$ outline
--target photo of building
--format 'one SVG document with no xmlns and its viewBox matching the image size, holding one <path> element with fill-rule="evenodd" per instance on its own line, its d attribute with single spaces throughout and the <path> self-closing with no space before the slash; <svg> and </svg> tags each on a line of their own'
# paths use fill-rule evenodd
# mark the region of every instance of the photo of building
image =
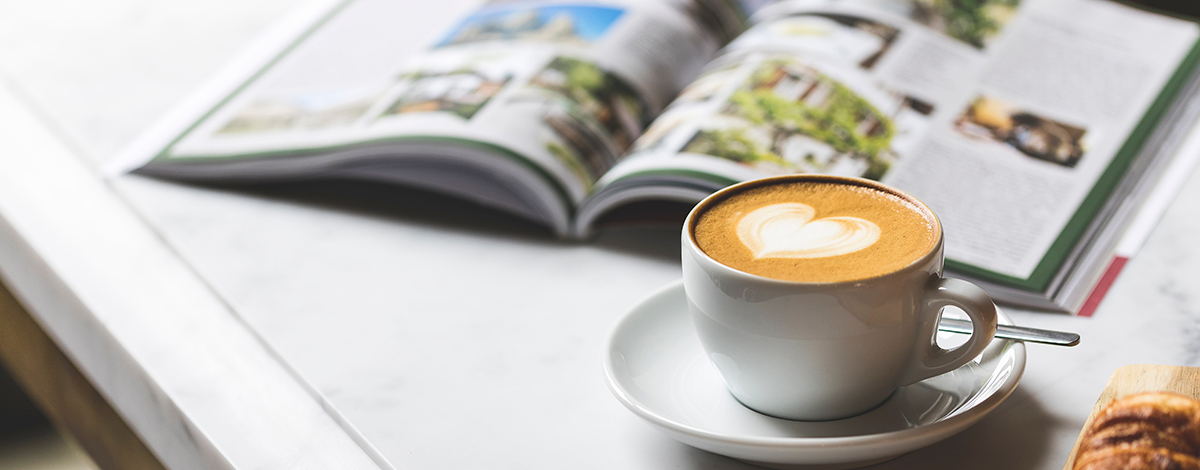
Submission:
<svg viewBox="0 0 1200 470">
<path fill-rule="evenodd" d="M 416 73 L 403 77 L 410 80 L 404 93 L 385 111 L 385 115 L 441 111 L 452 113 L 468 120 L 497 93 L 501 90 L 511 77 L 507 76 L 498 78 L 488 76 L 480 72 L 471 70 L 463 70 L 444 74 L 432 74 Z"/>
<path fill-rule="evenodd" d="M 854 83 L 855 88 L 791 57 L 781 57 L 763 61 L 745 85 L 732 96 L 719 117 L 708 122 L 684 148 L 684 152 L 710 154 L 774 172 L 820 172 L 878 178 L 887 172 L 896 156 L 889 146 L 895 130 L 892 118 L 905 104 L 906 100 L 863 83 Z"/>
<path fill-rule="evenodd" d="M 463 119 L 470 119 L 509 83 L 529 57 L 494 48 L 482 50 L 436 50 L 422 61 L 407 64 L 395 77 L 398 91 L 393 91 L 392 103 L 383 111 L 382 116 L 432 112 L 444 112 L 453 114 Z"/>
</svg>

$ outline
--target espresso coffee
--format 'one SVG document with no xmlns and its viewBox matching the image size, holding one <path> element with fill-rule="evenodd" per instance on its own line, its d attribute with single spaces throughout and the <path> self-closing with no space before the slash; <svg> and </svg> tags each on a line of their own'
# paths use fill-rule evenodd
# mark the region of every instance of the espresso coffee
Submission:
<svg viewBox="0 0 1200 470">
<path fill-rule="evenodd" d="M 830 178 L 817 181 L 784 182 L 754 186 L 715 201 L 704 207 L 691 228 L 696 244 L 706 255 L 731 268 L 764 277 L 795 282 L 830 283 L 867 279 L 899 270 L 921 258 L 935 248 L 939 231 L 935 217 L 925 206 L 904 196 L 851 179 Z"/>
<path fill-rule="evenodd" d="M 997 322 L 996 308 L 984 291 L 965 281 L 942 277 L 943 257 L 942 229 L 930 209 L 911 196 L 875 182 L 854 178 L 798 174 L 746 181 L 715 193 L 692 208 L 681 236 L 681 262 L 684 292 L 697 339 L 730 393 L 744 406 L 766 415 L 792 420 L 823 421 L 855 416 L 879 406 L 899 388 L 954 370 L 982 354 L 992 344 Z M 947 351 L 935 343 L 940 313 L 945 306 L 956 306 L 971 318 L 973 333 L 966 343 Z"/>
</svg>

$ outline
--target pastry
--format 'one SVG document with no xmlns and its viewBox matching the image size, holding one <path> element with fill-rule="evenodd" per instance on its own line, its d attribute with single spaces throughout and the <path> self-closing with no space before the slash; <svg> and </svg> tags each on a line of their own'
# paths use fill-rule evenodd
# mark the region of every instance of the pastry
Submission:
<svg viewBox="0 0 1200 470">
<path fill-rule="evenodd" d="M 1148 392 L 1130 395 L 1112 402 L 1098 414 L 1082 438 L 1073 470 L 1145 469 L 1200 470 L 1200 401 L 1178 394 L 1162 392 Z"/>
</svg>

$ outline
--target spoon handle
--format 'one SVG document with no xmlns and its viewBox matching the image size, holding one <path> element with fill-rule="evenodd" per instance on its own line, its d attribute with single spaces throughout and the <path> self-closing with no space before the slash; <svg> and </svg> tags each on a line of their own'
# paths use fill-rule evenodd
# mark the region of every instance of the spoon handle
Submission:
<svg viewBox="0 0 1200 470">
<path fill-rule="evenodd" d="M 1080 340 L 1080 335 L 1073 333 L 1006 325 L 998 325 L 995 337 L 999 338 L 1063 346 L 1076 346 Z M 942 318 L 939 324 L 939 330 L 954 333 L 970 334 L 973 330 L 970 321 Z"/>
</svg>

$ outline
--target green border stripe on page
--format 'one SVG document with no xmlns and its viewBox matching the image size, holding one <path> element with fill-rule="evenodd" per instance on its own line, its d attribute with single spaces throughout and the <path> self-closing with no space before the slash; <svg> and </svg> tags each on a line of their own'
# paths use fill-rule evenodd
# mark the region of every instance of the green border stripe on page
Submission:
<svg viewBox="0 0 1200 470">
<path fill-rule="evenodd" d="M 1127 139 L 1074 214 L 1028 278 L 1024 279 L 1002 274 L 950 259 L 946 261 L 947 268 L 994 282 L 1033 291 L 1044 291 L 1066 259 L 1073 248 L 1081 239 L 1088 226 L 1097 215 L 1135 158 L 1142 149 L 1190 77 L 1195 73 L 1200 62 L 1200 41 L 1197 41 Z"/>
</svg>

